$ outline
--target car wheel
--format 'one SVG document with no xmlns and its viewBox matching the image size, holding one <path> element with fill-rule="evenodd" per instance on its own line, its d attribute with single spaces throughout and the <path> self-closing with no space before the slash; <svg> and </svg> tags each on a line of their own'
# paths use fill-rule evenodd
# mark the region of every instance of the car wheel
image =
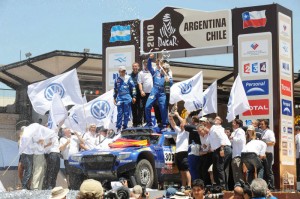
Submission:
<svg viewBox="0 0 300 199">
<path fill-rule="evenodd" d="M 148 160 L 144 159 L 142 159 L 142 160 L 138 162 L 134 175 L 137 182 L 137 184 L 141 185 L 142 186 L 147 188 L 151 188 L 153 184 L 154 178 L 154 174 L 153 169 L 151 164 Z"/>
<path fill-rule="evenodd" d="M 80 187 L 84 179 L 84 175 L 83 174 L 79 174 L 71 173 L 69 176 L 69 186 L 71 187 L 68 187 L 72 190 L 79 190 Z"/>
</svg>

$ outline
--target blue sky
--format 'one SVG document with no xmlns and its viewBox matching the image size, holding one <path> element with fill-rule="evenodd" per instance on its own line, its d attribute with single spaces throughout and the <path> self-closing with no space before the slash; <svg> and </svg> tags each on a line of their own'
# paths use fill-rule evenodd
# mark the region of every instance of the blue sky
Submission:
<svg viewBox="0 0 300 199">
<path fill-rule="evenodd" d="M 185 8 L 207 11 L 211 11 L 225 9 L 231 9 L 237 7 L 244 7 L 277 3 L 290 9 L 293 11 L 294 45 L 294 59 L 295 73 L 300 69 L 300 37 L 298 36 L 300 31 L 300 0 L 209 0 L 174 0 L 170 1 L 162 0 L 91 0 L 0 0 L 0 64 L 8 64 L 20 61 L 20 50 L 21 52 L 21 60 L 25 60 L 25 53 L 30 52 L 35 56 L 55 50 L 62 50 L 82 52 L 84 48 L 90 48 L 90 53 L 102 53 L 102 22 L 108 22 L 135 19 L 149 19 L 155 16 L 160 10 L 166 6 L 180 7 Z M 233 57 L 231 53 L 229 55 L 197 57 L 181 59 L 183 61 L 198 63 L 231 66 L 233 65 Z"/>
</svg>

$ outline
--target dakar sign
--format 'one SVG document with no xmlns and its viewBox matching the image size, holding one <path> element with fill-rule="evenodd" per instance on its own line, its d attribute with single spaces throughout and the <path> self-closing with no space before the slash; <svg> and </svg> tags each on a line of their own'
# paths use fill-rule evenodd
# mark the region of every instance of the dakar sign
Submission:
<svg viewBox="0 0 300 199">
<path fill-rule="evenodd" d="M 232 44 L 231 10 L 224 10 L 212 12 L 206 12 L 180 8 L 166 7 L 152 19 L 143 21 L 143 51 L 146 52 L 152 51 L 152 52 L 165 50 L 174 50 L 198 48 L 208 48 L 226 46 L 231 46 Z"/>
</svg>

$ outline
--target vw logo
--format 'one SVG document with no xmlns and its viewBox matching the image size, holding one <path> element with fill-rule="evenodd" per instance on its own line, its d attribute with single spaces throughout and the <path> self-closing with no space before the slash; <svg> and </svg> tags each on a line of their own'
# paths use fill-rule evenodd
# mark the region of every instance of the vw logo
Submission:
<svg viewBox="0 0 300 199">
<path fill-rule="evenodd" d="M 78 124 L 78 118 L 76 114 L 75 113 L 71 115 L 73 116 L 71 116 L 75 123 Z"/>
<path fill-rule="evenodd" d="M 53 123 L 51 116 L 49 114 L 48 123 L 48 128 L 51 129 L 52 129 Z"/>
<path fill-rule="evenodd" d="M 59 94 L 62 99 L 63 97 L 65 92 L 63 87 L 61 87 L 63 86 L 57 83 L 53 83 L 51 84 L 45 89 L 44 94 L 45 98 L 49 101 L 51 101 L 53 97 L 54 94 L 57 93 Z"/>
<path fill-rule="evenodd" d="M 192 80 L 188 83 L 183 83 L 179 85 L 180 90 L 181 88 L 181 93 L 183 94 L 187 94 L 191 92 L 192 88 L 192 84 L 193 80 Z"/>
<path fill-rule="evenodd" d="M 93 117 L 99 120 L 106 118 L 109 113 L 110 109 L 110 106 L 108 102 L 103 100 L 99 100 L 95 102 L 94 102 L 91 107 L 91 113 Z"/>
</svg>

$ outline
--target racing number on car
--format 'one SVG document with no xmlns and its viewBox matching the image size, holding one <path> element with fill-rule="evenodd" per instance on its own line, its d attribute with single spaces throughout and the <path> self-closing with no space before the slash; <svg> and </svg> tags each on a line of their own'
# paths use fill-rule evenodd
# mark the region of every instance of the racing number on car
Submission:
<svg viewBox="0 0 300 199">
<path fill-rule="evenodd" d="M 170 153 L 172 152 L 168 153 L 165 153 L 165 162 L 168 163 L 173 163 L 175 159 L 174 154 L 175 153 Z"/>
</svg>

